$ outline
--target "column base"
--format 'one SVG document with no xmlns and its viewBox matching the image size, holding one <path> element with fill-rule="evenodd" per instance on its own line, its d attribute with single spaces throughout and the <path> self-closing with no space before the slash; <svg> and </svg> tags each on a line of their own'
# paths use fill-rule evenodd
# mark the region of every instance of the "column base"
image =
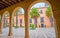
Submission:
<svg viewBox="0 0 60 38">
<path fill-rule="evenodd" d="M 29 38 L 29 36 L 25 36 L 25 38 Z"/>
<path fill-rule="evenodd" d="M 12 32 L 8 34 L 8 36 L 12 36 Z"/>
<path fill-rule="evenodd" d="M 1 35 L 3 33 L 1 32 L 0 32 Z"/>
</svg>

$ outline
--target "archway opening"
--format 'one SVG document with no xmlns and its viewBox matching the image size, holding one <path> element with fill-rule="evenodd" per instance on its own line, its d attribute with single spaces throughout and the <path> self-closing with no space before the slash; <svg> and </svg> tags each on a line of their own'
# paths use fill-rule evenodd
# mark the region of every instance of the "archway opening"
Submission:
<svg viewBox="0 0 60 38">
<path fill-rule="evenodd" d="M 24 14 L 24 9 L 20 7 L 17 7 L 13 12 L 12 16 L 12 20 L 13 32 L 14 37 L 15 35 L 20 37 L 23 38 L 24 38 L 25 34 L 25 27 Z"/>
<path fill-rule="evenodd" d="M 4 13 L 2 17 L 2 21 L 3 31 L 2 29 L 3 35 L 8 35 L 9 29 L 9 23 L 10 25 L 9 20 L 10 17 L 8 16 L 10 16 L 8 11 L 4 12 Z"/>
<path fill-rule="evenodd" d="M 32 4 L 29 9 L 28 12 L 29 10 L 29 15 L 28 13 L 29 17 L 29 20 L 28 18 L 29 22 L 29 32 L 30 38 L 56 38 L 55 34 L 55 30 L 54 25 L 55 27 L 54 23 L 54 19 L 53 14 L 51 7 L 51 5 L 45 2 L 39 2 Z"/>
</svg>

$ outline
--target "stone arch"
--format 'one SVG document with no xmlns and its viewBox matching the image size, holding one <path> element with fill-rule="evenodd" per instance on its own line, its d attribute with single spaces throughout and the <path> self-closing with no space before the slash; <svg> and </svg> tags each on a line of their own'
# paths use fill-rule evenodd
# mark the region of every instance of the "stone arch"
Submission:
<svg viewBox="0 0 60 38">
<path fill-rule="evenodd" d="M 23 7 L 16 7 L 13 11 L 12 14 L 12 18 L 13 16 L 16 11 L 17 10 Z M 24 9 L 25 8 L 23 8 L 23 9 Z"/>
<path fill-rule="evenodd" d="M 17 10 L 22 9 L 23 11 L 23 15 L 24 13 L 24 9 L 21 7 L 16 7 L 12 14 L 12 20 L 14 16 L 14 14 L 15 14 Z"/>
<path fill-rule="evenodd" d="M 54 24 L 55 34 L 57 32 L 56 27 L 56 20 L 55 20 L 53 12 L 54 12 L 52 8 L 53 8 L 50 2 L 46 0 L 38 0 L 33 2 L 29 5 L 28 10 L 28 14 L 30 10 L 33 5 L 40 2 L 43 2 L 49 5 L 50 5 L 53 17 Z"/>
<path fill-rule="evenodd" d="M 39 0 L 32 2 L 28 8 L 28 13 L 30 9 L 34 4 L 41 2 L 43 2 L 49 4 L 51 7 L 52 9 L 52 5 L 46 0 Z"/>
<path fill-rule="evenodd" d="M 10 15 L 8 11 L 5 11 L 2 16 L 2 29 L 3 27 L 4 20 L 4 16 L 7 12 L 9 15 L 10 17 Z"/>
<path fill-rule="evenodd" d="M 29 11 L 34 4 L 41 2 L 43 2 L 49 5 L 50 5 L 53 17 L 54 21 L 55 22 L 55 20 L 53 12 L 52 6 L 50 2 L 46 0 L 36 0 L 38 1 L 34 1 L 33 4 L 32 2 L 28 8 L 28 14 L 29 12 Z M 55 24 L 55 23 L 54 23 L 54 24 Z"/>
</svg>

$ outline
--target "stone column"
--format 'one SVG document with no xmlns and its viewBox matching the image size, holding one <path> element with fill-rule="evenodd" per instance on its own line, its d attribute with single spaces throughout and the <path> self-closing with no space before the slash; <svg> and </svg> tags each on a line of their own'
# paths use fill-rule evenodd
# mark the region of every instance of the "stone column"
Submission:
<svg viewBox="0 0 60 38">
<path fill-rule="evenodd" d="M 10 13 L 10 17 L 9 24 L 10 22 L 9 27 L 9 32 L 8 36 L 11 36 L 12 34 L 12 28 L 11 19 L 11 15 Z"/>
<path fill-rule="evenodd" d="M 29 38 L 29 30 L 28 19 L 28 13 L 26 9 L 24 16 L 25 20 L 25 38 Z"/>
<path fill-rule="evenodd" d="M 56 38 L 60 38 L 60 9 L 59 11 L 58 9 L 54 11 L 54 15 L 55 19 L 54 17 L 55 21 L 55 28 L 56 32 L 55 30 L 56 36 Z"/>
<path fill-rule="evenodd" d="M 0 23 L 0 34 L 2 34 L 2 18 L 1 16 Z"/>
</svg>

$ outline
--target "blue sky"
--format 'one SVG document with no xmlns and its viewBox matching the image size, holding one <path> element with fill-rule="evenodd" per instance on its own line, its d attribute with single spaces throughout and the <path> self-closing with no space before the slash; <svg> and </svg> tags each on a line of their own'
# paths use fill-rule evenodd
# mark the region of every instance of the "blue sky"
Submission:
<svg viewBox="0 0 60 38">
<path fill-rule="evenodd" d="M 45 4 L 47 3 L 42 2 L 41 3 L 37 3 L 32 6 L 32 8 L 35 7 L 33 8 L 45 7 Z"/>
<path fill-rule="evenodd" d="M 45 4 L 47 3 L 42 2 L 41 3 L 37 3 L 32 6 L 31 8 L 32 8 L 35 7 L 33 8 L 45 7 Z M 24 9 L 22 8 L 18 9 L 22 12 L 23 15 L 24 13 Z M 19 11 L 19 13 L 20 13 L 20 12 Z"/>
</svg>

